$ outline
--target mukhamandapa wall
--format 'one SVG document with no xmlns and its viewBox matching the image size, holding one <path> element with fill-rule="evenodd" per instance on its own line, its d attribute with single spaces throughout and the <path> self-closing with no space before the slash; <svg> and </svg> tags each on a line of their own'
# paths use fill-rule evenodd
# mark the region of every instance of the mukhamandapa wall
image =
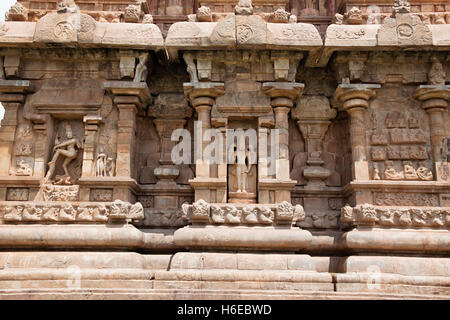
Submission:
<svg viewBox="0 0 450 320">
<path fill-rule="evenodd" d="M 432 6 L 399 0 L 390 5 L 380 4 L 382 14 L 372 13 L 364 3 L 346 1 L 342 3 L 271 1 L 197 1 L 190 7 L 183 1 L 136 2 L 66 1 L 17 1 L 0 26 L 0 100 L 6 108 L 0 131 L 0 295 L 6 298 L 235 298 L 324 298 L 449 298 L 450 277 L 450 173 L 449 156 L 450 118 L 448 113 L 450 28 L 446 21 L 448 6 L 438 1 Z M 233 138 L 238 129 L 247 130 L 247 136 Z M 198 159 L 198 149 L 203 148 L 203 158 Z M 173 161 L 178 154 L 184 162 Z"/>
</svg>

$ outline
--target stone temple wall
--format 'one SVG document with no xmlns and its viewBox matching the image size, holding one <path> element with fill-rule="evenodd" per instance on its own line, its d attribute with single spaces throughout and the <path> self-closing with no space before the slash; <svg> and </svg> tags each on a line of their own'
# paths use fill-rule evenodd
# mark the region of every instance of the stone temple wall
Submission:
<svg viewBox="0 0 450 320">
<path fill-rule="evenodd" d="M 377 2 L 384 15 L 371 14 L 366 2 L 344 1 L 323 7 L 321 2 L 272 0 L 196 1 L 189 6 L 183 1 L 29 1 L 18 1 L 0 24 L 0 102 L 6 107 L 0 135 L 0 297 L 11 298 L 225 298 L 274 298 L 450 298 L 450 119 L 448 105 L 450 98 L 450 26 L 446 22 L 447 6 L 438 0 L 432 5 L 398 0 L 389 4 Z M 443 14 L 444 23 L 435 17 Z"/>
</svg>

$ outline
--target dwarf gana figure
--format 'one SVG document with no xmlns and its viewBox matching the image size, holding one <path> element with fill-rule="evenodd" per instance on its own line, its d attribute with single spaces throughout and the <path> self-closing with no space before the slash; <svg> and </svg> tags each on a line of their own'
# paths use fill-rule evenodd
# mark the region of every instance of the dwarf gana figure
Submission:
<svg viewBox="0 0 450 320">
<path fill-rule="evenodd" d="M 77 156 L 78 150 L 81 146 L 77 139 L 73 137 L 73 133 L 70 125 L 66 124 L 65 132 L 66 134 L 66 140 L 59 144 L 59 139 L 56 140 L 56 143 L 53 149 L 54 154 L 52 160 L 48 163 L 49 169 L 45 177 L 44 182 L 48 182 L 53 175 L 55 170 L 57 161 L 61 156 L 65 158 L 62 166 L 66 177 L 69 177 L 68 166 Z"/>
</svg>

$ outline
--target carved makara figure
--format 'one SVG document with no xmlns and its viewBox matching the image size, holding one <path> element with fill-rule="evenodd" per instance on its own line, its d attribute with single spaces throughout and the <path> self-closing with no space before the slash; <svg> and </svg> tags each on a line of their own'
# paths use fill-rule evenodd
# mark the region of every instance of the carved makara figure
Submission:
<svg viewBox="0 0 450 320">
<path fill-rule="evenodd" d="M 58 208 L 54 206 L 51 204 L 45 204 L 43 208 L 43 214 L 41 219 L 47 221 L 57 221 L 58 219 Z"/>
<path fill-rule="evenodd" d="M 255 209 L 252 208 L 248 206 L 247 206 L 242 209 L 242 213 L 244 217 L 244 221 L 248 223 L 258 223 L 258 221 L 257 217 L 255 213 Z"/>
<path fill-rule="evenodd" d="M 149 57 L 149 55 L 150 54 L 146 53 L 139 56 L 139 62 L 137 66 L 136 67 L 135 77 L 134 78 L 134 82 L 145 82 L 147 79 L 148 73 L 148 69 L 147 64 Z"/>
<path fill-rule="evenodd" d="M 50 180 L 54 173 L 56 168 L 56 163 L 60 156 L 65 158 L 62 166 L 65 174 L 65 182 L 70 182 L 70 176 L 68 170 L 68 165 L 76 158 L 78 153 L 77 149 L 81 149 L 81 144 L 77 139 L 73 137 L 73 133 L 70 125 L 67 123 L 65 130 L 66 135 L 66 139 L 63 143 L 59 143 L 59 139 L 56 139 L 56 143 L 53 149 L 54 153 L 52 160 L 48 164 L 49 168 L 44 180 L 44 183 L 46 183 Z"/>
<path fill-rule="evenodd" d="M 224 215 L 224 210 L 220 207 L 217 205 L 212 205 L 210 209 L 211 211 L 211 218 L 213 222 L 214 223 L 221 224 L 225 222 Z"/>
<path fill-rule="evenodd" d="M 184 53 L 183 58 L 185 62 L 187 67 L 186 69 L 190 77 L 190 81 L 194 83 L 198 82 L 197 68 L 195 63 L 193 55 L 190 53 Z"/>
<path fill-rule="evenodd" d="M 26 221 L 36 221 L 40 220 L 43 211 L 40 207 L 33 205 L 35 204 L 28 204 L 28 203 L 24 205 L 23 215 L 23 220 Z"/>
<path fill-rule="evenodd" d="M 239 224 L 240 222 L 240 212 L 237 208 L 232 205 L 227 205 L 225 208 L 226 215 L 225 216 L 225 222 L 232 224 Z"/>
<path fill-rule="evenodd" d="M 77 209 L 77 220 L 82 221 L 92 221 L 93 219 L 92 214 L 92 210 L 90 210 L 90 206 L 89 208 L 86 203 L 83 203 L 82 205 L 81 203 Z"/>
<path fill-rule="evenodd" d="M 395 224 L 394 220 L 395 216 L 394 211 L 393 211 L 389 209 L 386 209 L 382 211 L 379 222 L 382 225 L 393 225 Z"/>
<path fill-rule="evenodd" d="M 59 212 L 59 217 L 60 221 L 75 221 L 76 211 L 70 203 L 65 203 L 61 208 Z"/>
<path fill-rule="evenodd" d="M 20 205 L 18 206 L 9 206 L 5 207 L 5 214 L 3 218 L 7 221 L 21 221 L 22 219 L 22 214 L 24 207 Z"/>
<path fill-rule="evenodd" d="M 99 205 L 95 211 L 93 217 L 95 221 L 104 222 L 108 221 L 107 210 L 107 208 L 103 205 Z"/>
<path fill-rule="evenodd" d="M 261 224 L 272 224 L 273 222 L 273 213 L 271 209 L 267 207 L 261 207 L 260 206 L 259 211 L 258 219 Z"/>
</svg>

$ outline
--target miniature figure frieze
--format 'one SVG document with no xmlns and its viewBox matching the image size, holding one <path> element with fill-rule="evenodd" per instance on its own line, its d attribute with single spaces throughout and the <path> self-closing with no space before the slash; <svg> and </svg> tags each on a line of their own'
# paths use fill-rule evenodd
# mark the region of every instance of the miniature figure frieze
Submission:
<svg viewBox="0 0 450 320">
<path fill-rule="evenodd" d="M 414 167 L 411 161 L 403 161 L 403 168 L 399 169 L 395 167 L 394 161 L 389 160 L 385 162 L 384 170 L 384 174 L 383 176 L 384 180 L 410 180 L 433 181 L 433 175 L 432 171 L 428 168 L 426 163 L 420 161 L 418 168 Z M 378 165 L 376 170 L 379 170 Z M 379 171 L 377 173 L 379 178 Z M 374 173 L 374 180 L 375 178 L 375 171 Z"/>
<path fill-rule="evenodd" d="M 375 206 L 368 204 L 363 204 L 352 208 L 348 205 L 342 208 L 341 215 L 341 220 L 345 225 L 354 226 L 376 226 L 388 228 L 391 227 L 421 228 L 448 229 L 450 226 L 450 208 L 440 207 L 416 208 L 386 207 Z"/>
<path fill-rule="evenodd" d="M 140 203 L 132 204 L 118 200 L 114 202 L 94 203 L 96 202 L 64 202 L 56 203 L 51 200 L 45 200 L 51 202 L 38 202 L 0 203 L 0 207 L 6 211 L 3 217 L 3 223 L 15 223 L 22 222 L 47 223 L 51 222 L 56 223 L 109 223 L 119 221 L 138 221 L 144 218 L 142 205 Z"/>
</svg>

